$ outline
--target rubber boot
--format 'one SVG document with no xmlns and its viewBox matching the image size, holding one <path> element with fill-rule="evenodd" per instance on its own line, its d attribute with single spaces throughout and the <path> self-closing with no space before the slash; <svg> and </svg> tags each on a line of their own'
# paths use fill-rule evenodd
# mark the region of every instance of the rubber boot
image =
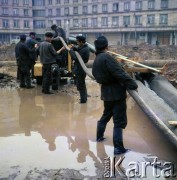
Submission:
<svg viewBox="0 0 177 180">
<path fill-rule="evenodd" d="M 96 141 L 99 142 L 103 141 L 105 139 L 104 134 L 106 127 L 106 125 L 102 125 L 98 120 L 97 125 L 97 136 Z"/>
<path fill-rule="evenodd" d="M 123 143 L 123 130 L 120 128 L 114 128 L 113 131 L 113 138 L 114 150 L 114 154 L 117 155 L 124 153 L 129 149 L 125 149 Z"/>
<path fill-rule="evenodd" d="M 87 101 L 87 90 L 85 89 L 83 90 L 81 90 L 79 91 L 80 95 L 80 103 L 86 103 Z"/>
</svg>

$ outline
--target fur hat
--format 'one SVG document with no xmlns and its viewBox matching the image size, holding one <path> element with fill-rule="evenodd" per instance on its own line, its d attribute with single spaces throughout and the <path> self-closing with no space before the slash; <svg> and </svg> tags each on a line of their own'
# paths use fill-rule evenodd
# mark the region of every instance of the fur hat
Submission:
<svg viewBox="0 0 177 180">
<path fill-rule="evenodd" d="M 52 38 L 53 37 L 53 33 L 51 32 L 46 32 L 45 35 L 45 37 L 49 37 Z"/>
<path fill-rule="evenodd" d="M 78 35 L 80 36 L 76 36 L 76 38 L 77 40 L 82 42 L 85 43 L 86 39 L 84 36 Z"/>
<path fill-rule="evenodd" d="M 101 36 L 97 38 L 94 42 L 94 43 L 96 50 L 103 50 L 107 48 L 108 46 L 108 41 L 106 37 L 105 36 Z"/>
<path fill-rule="evenodd" d="M 27 35 L 24 34 L 20 35 L 20 40 L 26 40 L 26 36 Z"/>
</svg>

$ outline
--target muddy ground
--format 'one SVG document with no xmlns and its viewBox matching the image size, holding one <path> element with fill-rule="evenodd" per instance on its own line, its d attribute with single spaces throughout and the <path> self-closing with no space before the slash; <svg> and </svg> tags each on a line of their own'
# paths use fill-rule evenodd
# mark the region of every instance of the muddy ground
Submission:
<svg viewBox="0 0 177 180">
<path fill-rule="evenodd" d="M 32 179 L 37 180 L 84 179 L 104 179 L 104 158 L 113 156 L 112 135 L 112 124 L 107 127 L 107 139 L 105 143 L 96 144 L 95 139 L 95 131 L 96 123 L 103 111 L 103 107 L 100 98 L 99 86 L 89 78 L 87 78 L 88 94 L 91 95 L 86 106 L 81 106 L 78 104 L 79 96 L 75 86 L 71 83 L 63 84 L 59 90 L 55 91 L 55 95 L 51 97 L 46 96 L 41 93 L 41 87 L 35 84 L 36 88 L 31 90 L 19 89 L 19 83 L 16 79 L 16 66 L 9 65 L 5 66 L 0 67 L 0 138 L 1 143 L 0 154 L 2 155 L 0 163 L 0 179 L 5 180 L 15 180 L 21 179 L 30 180 Z M 145 161 L 149 161 L 150 156 L 157 156 L 162 163 L 167 161 L 174 162 L 175 173 L 177 170 L 176 148 L 160 133 L 135 103 L 132 98 L 128 97 L 128 113 L 129 125 L 125 132 L 125 144 L 129 146 L 132 150 L 125 155 L 125 161 L 122 166 L 126 168 L 127 162 L 136 161 L 140 163 Z M 177 50 L 173 47 L 160 47 L 143 45 L 139 49 L 135 51 L 130 47 L 111 47 L 114 51 L 136 60 L 157 59 L 176 59 L 177 55 Z M 0 49 L 0 60 L 14 61 L 13 47 L 8 47 L 8 49 Z M 171 81 L 175 82 L 177 78 L 176 66 L 172 66 L 167 69 L 165 75 Z M 116 172 L 116 179 L 128 179 L 117 172 Z M 153 178 L 151 174 L 147 179 L 152 180 Z M 159 167 L 156 171 L 160 171 L 163 167 Z M 72 159 L 73 163 L 68 160 Z M 162 177 L 159 179 L 166 179 Z"/>
</svg>

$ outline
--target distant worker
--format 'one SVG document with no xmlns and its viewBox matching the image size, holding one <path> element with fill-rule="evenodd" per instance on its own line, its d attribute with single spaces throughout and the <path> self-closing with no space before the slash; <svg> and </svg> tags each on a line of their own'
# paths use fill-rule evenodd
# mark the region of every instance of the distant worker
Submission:
<svg viewBox="0 0 177 180">
<path fill-rule="evenodd" d="M 74 73 L 76 80 L 76 84 L 78 92 L 79 90 L 80 96 L 80 103 L 86 103 L 87 101 L 87 90 L 85 81 L 86 75 L 85 71 L 84 71 L 79 62 L 77 58 L 73 52 L 71 50 L 71 56 L 74 61 Z M 82 58 L 85 64 L 86 63 L 87 63 L 89 59 L 89 49 L 87 44 L 86 43 L 86 38 L 83 36 L 76 36 L 76 40 L 77 40 L 78 47 L 74 47 L 72 48 L 73 50 L 78 52 Z"/>
<path fill-rule="evenodd" d="M 46 33 L 45 34 L 45 41 L 40 43 L 39 48 L 39 53 L 41 62 L 43 65 L 42 71 L 43 73 L 42 91 L 45 94 L 54 94 L 50 91 L 51 77 L 51 65 L 56 63 L 56 57 L 63 49 L 56 51 L 51 43 L 51 42 L 53 38 L 53 33 L 49 32 L 48 32 Z"/>
<path fill-rule="evenodd" d="M 38 45 L 39 43 L 36 39 L 36 33 L 34 32 L 30 32 L 29 35 L 29 39 L 27 39 L 26 43 L 28 47 L 31 51 L 30 55 L 31 61 L 31 65 L 30 70 L 31 68 L 32 79 L 34 79 L 34 66 L 36 62 L 37 58 L 37 54 L 34 47 L 35 47 L 35 43 L 36 44 Z"/>
<path fill-rule="evenodd" d="M 114 125 L 113 134 L 114 154 L 119 154 L 124 153 L 128 150 L 124 148 L 123 141 L 123 130 L 127 126 L 126 103 L 126 89 L 135 90 L 138 88 L 136 83 L 124 70 L 119 62 L 118 62 L 111 56 L 106 52 L 108 48 L 108 42 L 105 36 L 100 36 L 94 42 L 96 50 L 96 58 L 94 62 L 92 71 L 93 75 L 98 83 L 101 84 L 101 98 L 104 102 L 104 110 L 103 114 L 101 118 L 97 124 L 97 135 L 96 139 L 98 143 L 99 142 L 104 140 L 104 134 L 107 124 L 110 120 L 112 116 Z"/>
<path fill-rule="evenodd" d="M 62 37 L 66 42 L 66 34 L 63 28 L 59 27 L 55 24 L 51 26 L 51 28 L 54 32 L 55 30 L 54 38 L 56 38 L 58 36 Z"/>
<path fill-rule="evenodd" d="M 20 35 L 20 42 L 16 45 L 15 50 L 16 57 L 20 75 L 20 87 L 22 88 L 26 88 L 28 89 L 33 88 L 35 87 L 31 85 L 30 70 L 31 61 L 30 56 L 31 51 L 27 46 L 25 42 L 26 40 L 26 35 Z"/>
</svg>

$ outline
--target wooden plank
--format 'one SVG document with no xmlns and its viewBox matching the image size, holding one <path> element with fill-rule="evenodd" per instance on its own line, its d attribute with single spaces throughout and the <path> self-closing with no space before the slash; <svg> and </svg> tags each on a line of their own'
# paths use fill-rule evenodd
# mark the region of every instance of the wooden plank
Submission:
<svg viewBox="0 0 177 180">
<path fill-rule="evenodd" d="M 171 125 L 177 126 L 177 121 L 169 121 L 167 122 Z"/>
<path fill-rule="evenodd" d="M 155 72 L 153 70 L 145 68 L 132 67 L 128 68 L 130 67 L 126 67 L 124 68 L 126 72 L 139 72 L 144 73 Z M 157 68 L 157 70 L 161 70 L 160 71 L 164 69 L 160 68 Z"/>
</svg>

